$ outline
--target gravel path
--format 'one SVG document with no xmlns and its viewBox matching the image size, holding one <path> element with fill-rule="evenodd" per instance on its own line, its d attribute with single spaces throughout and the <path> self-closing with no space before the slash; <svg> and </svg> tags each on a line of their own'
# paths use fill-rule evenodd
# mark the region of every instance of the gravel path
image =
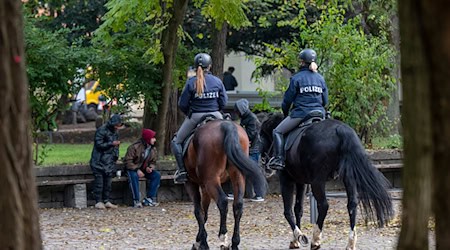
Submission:
<svg viewBox="0 0 450 250">
<path fill-rule="evenodd" d="M 193 214 L 193 205 L 189 202 L 171 202 L 161 204 L 157 207 L 149 207 L 138 209 L 127 207 L 120 207 L 115 210 L 100 211 L 93 208 L 81 209 L 41 209 L 41 226 L 44 249 L 190 249 L 197 233 L 197 224 Z M 292 234 L 282 212 L 282 204 L 280 196 L 269 196 L 264 203 L 244 202 L 244 213 L 241 223 L 241 240 L 240 249 L 288 249 L 289 244 Z M 346 207 L 346 199 L 338 198 L 329 198 L 330 208 L 325 224 L 322 241 L 322 249 L 344 249 L 347 242 L 349 222 Z M 358 216 L 358 222 L 357 230 L 358 236 L 357 249 L 395 249 L 398 235 L 400 231 L 399 219 L 400 201 L 396 199 L 394 203 L 397 215 L 390 225 L 381 229 L 363 226 L 361 216 Z M 209 209 L 208 234 L 208 242 L 211 249 L 219 249 L 219 244 L 217 238 L 219 223 L 219 215 L 216 206 L 212 204 Z M 306 201 L 302 228 L 311 238 L 312 226 L 309 222 L 309 206 Z M 231 204 L 229 204 L 228 223 L 229 237 L 231 238 L 233 222 Z"/>
</svg>

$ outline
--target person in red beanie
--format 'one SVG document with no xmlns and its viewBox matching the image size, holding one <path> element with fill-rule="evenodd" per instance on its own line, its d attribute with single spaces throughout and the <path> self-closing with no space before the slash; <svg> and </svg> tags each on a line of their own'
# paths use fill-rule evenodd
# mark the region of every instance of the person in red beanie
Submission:
<svg viewBox="0 0 450 250">
<path fill-rule="evenodd" d="M 127 171 L 129 183 L 133 198 L 133 207 L 152 206 L 157 206 L 157 192 L 160 185 L 161 174 L 157 171 L 155 169 L 157 165 L 157 153 L 155 145 L 156 140 L 155 136 L 156 132 L 150 129 L 143 129 L 142 134 L 140 139 L 128 147 L 127 152 L 124 158 L 124 163 Z M 143 177 L 146 177 L 147 196 L 141 202 L 140 198 L 139 183 L 139 178 Z"/>
</svg>

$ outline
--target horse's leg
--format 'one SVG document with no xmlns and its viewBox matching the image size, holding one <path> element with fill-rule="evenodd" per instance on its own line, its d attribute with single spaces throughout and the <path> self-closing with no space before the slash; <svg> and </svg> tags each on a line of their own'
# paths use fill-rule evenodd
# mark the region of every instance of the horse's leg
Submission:
<svg viewBox="0 0 450 250">
<path fill-rule="evenodd" d="M 303 209 L 305 193 L 306 184 L 301 183 L 303 184 L 297 184 L 296 187 L 296 195 L 295 200 L 294 211 L 296 219 L 296 224 L 299 230 L 298 231 L 294 231 L 294 239 L 298 240 L 302 246 L 306 246 L 308 244 L 308 240 L 306 235 L 301 233 L 300 228 L 301 230 L 301 221 L 303 214 Z"/>
<path fill-rule="evenodd" d="M 204 219 L 205 224 L 207 223 L 208 217 L 208 212 L 211 201 L 211 198 L 207 192 L 202 189 L 201 203 Z"/>
<path fill-rule="evenodd" d="M 293 233 L 293 239 L 290 243 L 289 249 L 293 249 L 296 248 L 300 248 L 299 238 L 303 238 L 302 235 L 304 236 L 299 227 L 296 225 L 294 215 L 292 209 L 294 201 L 293 197 L 295 188 L 295 183 L 288 175 L 285 171 L 281 171 L 279 177 L 280 175 L 280 180 L 281 192 L 283 200 L 284 211 L 284 215 L 290 226 Z"/>
<path fill-rule="evenodd" d="M 326 217 L 329 205 L 326 198 L 325 187 L 325 182 L 321 183 L 311 185 L 312 192 L 315 199 L 317 200 L 318 216 L 316 224 L 313 229 L 313 238 L 311 244 L 311 249 L 319 249 L 320 247 L 321 240 L 322 236 L 322 231 L 325 218 Z"/>
<path fill-rule="evenodd" d="M 193 244 L 192 249 L 198 250 L 199 249 L 209 249 L 209 247 L 207 243 L 207 233 L 205 227 L 205 213 L 202 209 L 201 202 L 201 196 L 199 191 L 199 187 L 198 185 L 191 182 L 187 182 L 186 184 L 185 182 L 185 187 L 190 196 L 193 201 L 194 205 L 194 214 L 197 220 L 199 229 L 196 238 L 196 242 Z"/>
<path fill-rule="evenodd" d="M 234 229 L 232 239 L 232 249 L 238 249 L 238 245 L 240 244 L 240 221 L 242 217 L 243 211 L 243 198 L 245 190 L 245 180 L 243 175 L 241 174 L 237 174 L 235 175 L 231 175 L 232 180 L 233 184 L 233 188 L 234 198 L 233 205 L 234 225 Z"/>
<path fill-rule="evenodd" d="M 211 198 L 215 199 L 220 215 L 220 223 L 219 232 L 218 236 L 220 241 L 221 249 L 228 249 L 229 245 L 228 240 L 226 223 L 227 219 L 228 207 L 228 199 L 225 193 L 222 189 L 219 181 L 212 180 L 204 185 L 204 194 L 209 194 Z"/>
<path fill-rule="evenodd" d="M 349 182 L 344 179 L 344 184 L 346 188 L 347 198 L 347 206 L 348 212 L 350 219 L 350 230 L 348 242 L 346 249 L 351 250 L 357 249 L 356 248 L 357 235 L 356 230 L 356 224 L 357 209 L 358 201 L 356 187 Z"/>
</svg>

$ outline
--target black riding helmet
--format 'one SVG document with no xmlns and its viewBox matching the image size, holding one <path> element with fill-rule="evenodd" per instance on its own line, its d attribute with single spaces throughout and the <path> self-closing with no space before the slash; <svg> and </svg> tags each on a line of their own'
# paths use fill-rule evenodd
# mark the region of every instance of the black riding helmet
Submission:
<svg viewBox="0 0 450 250">
<path fill-rule="evenodd" d="M 309 64 L 313 62 L 315 62 L 317 54 L 316 53 L 313 49 L 305 49 L 301 51 L 299 55 L 300 59 L 304 61 L 304 62 Z"/>
<path fill-rule="evenodd" d="M 212 63 L 212 61 L 211 56 L 205 53 L 200 53 L 195 56 L 194 61 L 195 68 L 201 67 L 204 69 L 208 68 Z"/>
</svg>

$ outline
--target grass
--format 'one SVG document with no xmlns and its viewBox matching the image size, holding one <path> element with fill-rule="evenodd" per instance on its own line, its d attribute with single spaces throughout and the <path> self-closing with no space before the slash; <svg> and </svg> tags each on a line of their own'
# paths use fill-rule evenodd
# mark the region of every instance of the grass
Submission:
<svg viewBox="0 0 450 250">
<path fill-rule="evenodd" d="M 93 146 L 93 144 L 51 144 L 47 145 L 41 145 L 39 151 L 41 155 L 39 159 L 39 164 L 37 165 L 44 166 L 65 165 L 88 164 L 90 159 Z M 374 138 L 370 147 L 372 149 L 393 149 L 402 148 L 402 137 L 399 135 L 394 135 L 394 136 L 379 138 Z M 120 147 L 119 154 L 121 159 L 125 154 L 127 149 L 130 143 L 122 143 Z M 160 158 L 160 160 L 173 160 L 173 156 L 170 155 Z"/>
<path fill-rule="evenodd" d="M 40 145 L 39 152 L 40 152 L 39 163 L 38 165 L 44 166 L 63 165 L 88 164 L 90 159 L 93 147 L 93 144 L 51 144 L 47 145 Z M 130 143 L 121 143 L 119 153 L 121 159 L 125 154 L 127 149 Z"/>
<path fill-rule="evenodd" d="M 371 148 L 374 149 L 402 149 L 403 147 L 403 139 L 400 135 L 396 134 L 398 135 L 392 135 L 388 137 L 381 137 L 373 138 Z"/>
</svg>

